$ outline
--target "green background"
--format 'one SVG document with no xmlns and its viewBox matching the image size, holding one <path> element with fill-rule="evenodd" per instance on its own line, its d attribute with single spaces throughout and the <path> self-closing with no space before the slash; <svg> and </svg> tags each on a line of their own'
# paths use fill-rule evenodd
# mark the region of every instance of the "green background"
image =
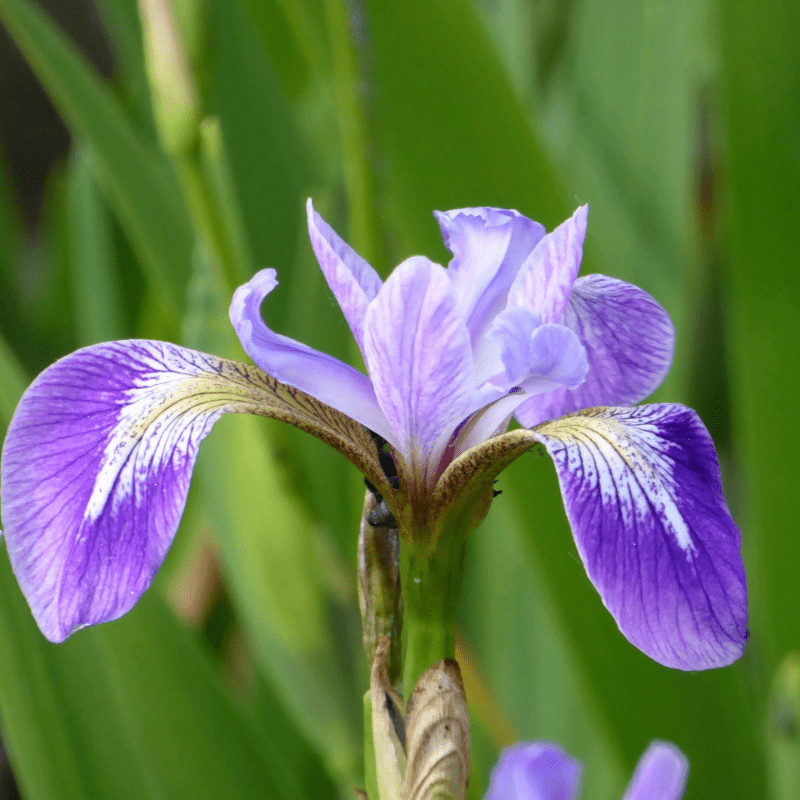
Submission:
<svg viewBox="0 0 800 800">
<path fill-rule="evenodd" d="M 696 407 L 717 442 L 728 501 L 743 533 L 750 597 L 750 639 L 744 657 L 732 667 L 708 673 L 675 673 L 648 660 L 624 640 L 585 576 L 567 525 L 550 460 L 527 455 L 500 477 L 503 493 L 470 543 L 460 617 L 460 654 L 474 719 L 472 797 L 481 798 L 499 748 L 516 740 L 554 739 L 585 763 L 583 798 L 619 798 L 639 756 L 653 738 L 674 741 L 692 763 L 686 798 L 800 798 L 800 581 L 800 538 L 793 505 L 800 476 L 795 408 L 799 391 L 800 5 L 793 3 L 506 0 L 192 0 L 175 4 L 185 49 L 186 103 L 154 104 L 136 1 L 97 0 L 116 67 L 104 79 L 53 22 L 28 0 L 0 0 L 0 17 L 73 134 L 71 153 L 50 172 L 37 225 L 23 219 L 8 153 L 0 155 L 0 421 L 5 427 L 20 395 L 37 371 L 79 346 L 116 338 L 162 338 L 231 357 L 244 357 L 226 321 L 231 292 L 261 266 L 275 266 L 282 283 L 264 310 L 273 328 L 357 364 L 355 345 L 312 257 L 304 227 L 305 197 L 384 275 L 411 253 L 447 261 L 431 211 L 474 205 L 512 207 L 552 228 L 586 201 L 591 209 L 583 271 L 609 274 L 643 286 L 669 310 L 677 328 L 676 362 L 655 398 Z M 127 617 L 51 646 L 39 633 L 0 552 L 0 717 L 3 741 L 24 798 L 349 797 L 362 780 L 361 695 L 366 687 L 355 590 L 355 540 L 363 488 L 353 467 L 309 437 L 269 421 L 226 417 L 203 445 L 181 529 L 156 585 Z"/>
</svg>

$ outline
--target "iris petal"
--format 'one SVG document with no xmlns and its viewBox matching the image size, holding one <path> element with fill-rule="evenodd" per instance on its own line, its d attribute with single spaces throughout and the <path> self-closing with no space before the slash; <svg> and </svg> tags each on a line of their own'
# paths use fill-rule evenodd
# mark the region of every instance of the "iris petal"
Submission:
<svg viewBox="0 0 800 800">
<path fill-rule="evenodd" d="M 497 339 L 505 373 L 503 379 L 508 389 L 518 386 L 531 394 L 552 390 L 562 386 L 574 389 L 584 381 L 588 368 L 588 364 L 584 348 L 575 332 L 563 325 L 551 324 L 541 324 L 540 316 L 527 309 L 518 308 L 507 310 L 498 316 L 487 338 Z"/>
<path fill-rule="evenodd" d="M 671 364 L 675 337 L 673 325 L 666 311 L 647 293 L 634 285 L 601 275 L 590 275 L 577 280 L 560 323 L 575 331 L 586 349 L 590 367 L 584 383 L 574 390 L 559 388 L 551 393 L 531 398 L 517 409 L 516 416 L 522 426 L 529 427 L 580 409 L 603 405 L 627 405 L 639 402 L 652 393 L 662 382 Z"/>
<path fill-rule="evenodd" d="M 226 402 L 204 388 L 203 376 L 217 376 L 221 360 L 163 342 L 131 341 L 98 345 L 73 353 L 44 371 L 25 393 L 12 420 L 3 449 L 2 507 L 9 555 L 21 587 L 45 636 L 57 643 L 80 627 L 117 618 L 129 610 L 150 584 L 173 539 L 184 505 L 198 446 L 226 409 Z"/>
<path fill-rule="evenodd" d="M 475 371 L 467 328 L 459 311 L 447 271 L 423 257 L 414 257 L 402 263 L 393 271 L 367 312 L 365 332 L 366 362 L 380 405 L 395 431 L 400 443 L 400 450 L 408 461 L 424 472 L 419 478 L 424 484 L 434 479 L 439 457 L 457 425 L 476 409 Z"/>
<path fill-rule="evenodd" d="M 508 308 L 528 308 L 540 315 L 543 323 L 559 322 L 567 306 L 571 291 L 576 280 L 581 262 L 588 215 L 588 206 L 582 206 L 576 210 L 572 217 L 542 239 L 520 268 L 508 294 Z"/>
<path fill-rule="evenodd" d="M 741 536 L 728 511 L 721 488 L 719 467 L 712 441 L 697 414 L 683 406 L 667 404 L 627 408 L 594 408 L 544 424 L 533 431 L 554 459 L 564 501 L 579 552 L 589 576 L 625 636 L 642 651 L 664 665 L 688 671 L 728 665 L 741 655 L 747 636 L 747 605 L 744 569 L 740 553 Z"/>
<path fill-rule="evenodd" d="M 680 800 L 683 796 L 689 767 L 687 758 L 675 746 L 665 742 L 653 742 L 640 760 L 623 800 Z"/>
<path fill-rule="evenodd" d="M 505 372 L 494 376 L 485 386 L 496 386 L 505 396 L 489 405 L 473 416 L 459 434 L 455 449 L 456 455 L 507 429 L 511 417 L 528 396 L 552 391 L 563 386 L 573 387 L 579 385 L 586 375 L 588 367 L 585 351 L 576 334 L 568 328 L 557 324 L 538 325 L 538 316 L 524 309 L 513 309 L 501 314 L 491 332 L 498 340 Z"/>
<path fill-rule="evenodd" d="M 346 318 L 356 340 L 363 353 L 363 332 L 364 318 L 369 302 L 376 296 L 382 284 L 382 280 L 375 270 L 346 243 L 335 232 L 314 209 L 310 198 L 307 203 L 308 226 L 311 243 L 320 266 L 333 293 Z"/>
<path fill-rule="evenodd" d="M 221 415 L 238 411 L 280 419 L 309 432 L 336 448 L 384 491 L 388 487 L 370 433 L 352 419 L 253 367 L 162 342 L 136 340 L 95 345 L 67 356 L 43 372 L 25 392 L 9 427 L 2 454 L 2 507 L 6 541 L 12 565 L 41 630 L 52 641 L 60 642 L 76 629 L 117 618 L 131 608 L 151 583 L 172 541 L 183 510 L 198 447 Z"/>
<path fill-rule="evenodd" d="M 362 373 L 341 361 L 290 338 L 273 332 L 261 318 L 260 307 L 264 299 L 277 285 L 276 272 L 272 269 L 265 269 L 256 274 L 249 282 L 236 290 L 230 306 L 230 319 L 245 351 L 259 367 L 280 381 L 297 388 L 349 416 L 382 436 L 392 444 L 396 444 L 395 437 L 378 403 L 370 380 Z"/>
<path fill-rule="evenodd" d="M 580 762 L 572 758 L 558 745 L 546 742 L 535 742 L 511 746 L 504 749 L 492 773 L 488 791 L 483 800 L 572 800 L 577 797 L 580 787 L 582 768 Z"/>
<path fill-rule="evenodd" d="M 544 227 L 513 210 L 480 207 L 460 209 L 434 213 L 440 226 L 445 244 L 454 256 L 448 268 L 458 300 L 458 305 L 467 322 L 473 345 L 477 345 L 493 319 L 505 306 L 509 289 L 522 264 L 545 235 Z"/>
</svg>

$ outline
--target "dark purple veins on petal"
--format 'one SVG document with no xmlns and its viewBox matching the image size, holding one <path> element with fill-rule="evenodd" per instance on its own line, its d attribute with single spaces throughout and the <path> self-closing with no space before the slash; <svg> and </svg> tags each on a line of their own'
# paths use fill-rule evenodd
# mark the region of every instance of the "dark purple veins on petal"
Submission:
<svg viewBox="0 0 800 800">
<path fill-rule="evenodd" d="M 554 459 L 569 520 L 586 571 L 625 636 L 645 653 L 666 666 L 687 670 L 725 666 L 740 657 L 747 635 L 747 604 L 744 568 L 740 553 L 741 534 L 730 516 L 722 492 L 718 462 L 711 439 L 695 412 L 682 406 L 665 404 L 628 408 L 595 408 L 542 425 L 535 432 Z"/>
<path fill-rule="evenodd" d="M 577 279 L 560 323 L 574 331 L 585 348 L 589 363 L 589 370 L 583 383 L 574 390 L 560 387 L 549 393 L 533 397 L 517 408 L 517 417 L 522 425 L 529 427 L 581 409 L 597 406 L 631 405 L 645 399 L 661 384 L 671 365 L 674 345 L 674 328 L 666 311 L 647 293 L 634 285 L 602 275 L 590 275 Z"/>
<path fill-rule="evenodd" d="M 41 374 L 23 396 L 7 433 L 2 456 L 2 511 L 9 554 L 15 574 L 43 633 L 55 643 L 81 627 L 117 618 L 132 607 L 151 582 L 170 545 L 182 513 L 199 444 L 225 409 L 223 401 L 196 388 L 192 381 L 203 374 L 216 375 L 219 359 L 162 342 L 132 341 L 95 345 L 67 356 Z"/>
</svg>

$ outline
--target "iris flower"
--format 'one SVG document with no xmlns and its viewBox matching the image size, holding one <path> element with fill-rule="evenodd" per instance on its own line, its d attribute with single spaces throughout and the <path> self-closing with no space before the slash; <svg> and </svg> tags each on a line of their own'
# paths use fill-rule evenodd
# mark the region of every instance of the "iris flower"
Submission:
<svg viewBox="0 0 800 800">
<path fill-rule="evenodd" d="M 667 314 L 651 296 L 633 285 L 597 274 L 578 278 L 588 213 L 585 206 L 552 232 L 517 212 L 491 208 L 468 208 L 435 214 L 453 258 L 447 269 L 419 255 L 402 262 L 385 281 L 324 222 L 308 202 L 308 226 L 315 255 L 362 353 L 367 373 L 271 330 L 261 317 L 261 303 L 278 285 L 275 269 L 264 269 L 234 293 L 229 318 L 255 367 L 163 342 L 137 339 L 99 344 L 72 353 L 45 370 L 26 391 L 11 422 L 2 455 L 2 512 L 11 564 L 42 632 L 57 643 L 79 628 L 117 618 L 129 610 L 149 586 L 176 534 L 199 444 L 222 414 L 240 412 L 281 419 L 310 432 L 340 451 L 359 468 L 394 513 L 401 536 L 434 550 L 445 529 L 473 527 L 487 512 L 497 474 L 522 453 L 541 444 L 553 458 L 577 548 L 589 576 L 625 637 L 656 661 L 685 670 L 725 666 L 740 656 L 746 637 L 746 591 L 739 530 L 726 509 L 713 442 L 695 412 L 673 403 L 632 407 L 659 386 L 671 363 L 675 331 Z M 523 428 L 507 430 L 514 416 Z"/>
<path fill-rule="evenodd" d="M 512 746 L 503 751 L 492 773 L 489 789 L 483 800 L 575 800 L 579 794 L 582 765 L 568 755 L 557 745 L 545 742 L 535 742 Z M 640 760 L 623 800 L 680 800 L 683 796 L 689 764 L 684 755 L 672 745 L 664 742 L 653 742 Z"/>
</svg>

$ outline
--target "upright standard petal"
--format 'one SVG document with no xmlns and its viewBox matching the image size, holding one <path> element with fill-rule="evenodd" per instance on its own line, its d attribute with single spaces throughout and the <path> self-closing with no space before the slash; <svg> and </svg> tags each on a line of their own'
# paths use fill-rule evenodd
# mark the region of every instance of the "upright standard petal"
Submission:
<svg viewBox="0 0 800 800">
<path fill-rule="evenodd" d="M 364 374 L 339 360 L 290 338 L 273 332 L 263 321 L 260 310 L 263 300 L 278 284 L 274 269 L 265 269 L 256 274 L 249 282 L 235 291 L 230 308 L 230 319 L 244 349 L 257 365 L 281 382 L 297 388 L 349 416 L 382 436 L 393 445 L 398 445 L 394 434 L 378 404 L 371 382 Z"/>
<path fill-rule="evenodd" d="M 434 212 L 441 229 L 445 245 L 454 255 L 448 269 L 458 300 L 458 305 L 467 322 L 474 347 L 478 343 L 493 319 L 505 306 L 509 289 L 520 267 L 545 235 L 544 227 L 513 210 L 481 207 L 452 210 L 445 212 Z"/>
<path fill-rule="evenodd" d="M 627 408 L 596 408 L 540 425 L 532 433 L 543 443 L 554 460 L 567 512 L 580 555 L 590 578 L 625 636 L 642 651 L 662 664 L 679 669 L 694 670 L 725 666 L 741 656 L 747 636 L 747 604 L 744 568 L 740 553 L 740 532 L 730 516 L 722 492 L 719 467 L 713 444 L 702 422 L 692 410 L 679 405 L 666 404 Z"/>
<path fill-rule="evenodd" d="M 367 365 L 379 403 L 395 432 L 400 451 L 416 472 L 418 485 L 432 485 L 437 476 L 438 460 L 456 427 L 475 409 L 475 371 L 467 328 L 458 309 L 447 270 L 423 257 L 414 257 L 404 262 L 395 269 L 367 311 L 365 334 L 365 353 Z"/>
<path fill-rule="evenodd" d="M 508 308 L 528 308 L 540 315 L 543 323 L 559 322 L 566 307 L 580 267 L 587 224 L 588 205 L 577 208 L 572 217 L 542 239 L 521 267 L 509 291 Z"/>
<path fill-rule="evenodd" d="M 647 293 L 634 285 L 601 275 L 589 275 L 577 280 L 560 323 L 575 331 L 586 350 L 590 366 L 585 381 L 575 389 L 563 388 L 526 400 L 517 410 L 516 415 L 522 426 L 529 427 L 580 409 L 603 405 L 632 405 L 646 398 L 661 384 L 671 365 L 675 337 L 674 328 L 666 311 Z"/>
<path fill-rule="evenodd" d="M 652 743 L 640 760 L 623 800 L 679 800 L 683 797 L 689 768 L 688 761 L 683 753 L 670 743 L 657 741 Z"/>
<path fill-rule="evenodd" d="M 330 288 L 339 304 L 359 346 L 363 352 L 363 332 L 364 318 L 369 302 L 377 296 L 382 284 L 382 280 L 375 270 L 346 243 L 334 231 L 314 209 L 310 197 L 307 204 L 308 227 L 312 247 Z"/>
<path fill-rule="evenodd" d="M 572 758 L 558 745 L 546 742 L 535 742 L 511 746 L 503 750 L 492 772 L 489 788 L 483 800 L 573 800 L 578 796 L 582 771 L 580 762 Z"/>
<path fill-rule="evenodd" d="M 199 444 L 223 413 L 246 412 L 281 419 L 314 434 L 344 454 L 384 492 L 388 487 L 370 433 L 357 422 L 252 367 L 161 342 L 141 340 L 94 345 L 65 357 L 42 373 L 24 394 L 9 427 L 2 454 L 2 508 L 5 537 L 12 566 L 42 632 L 57 643 L 79 628 L 114 619 L 128 611 L 150 584 L 173 539 L 184 505 Z"/>
</svg>

